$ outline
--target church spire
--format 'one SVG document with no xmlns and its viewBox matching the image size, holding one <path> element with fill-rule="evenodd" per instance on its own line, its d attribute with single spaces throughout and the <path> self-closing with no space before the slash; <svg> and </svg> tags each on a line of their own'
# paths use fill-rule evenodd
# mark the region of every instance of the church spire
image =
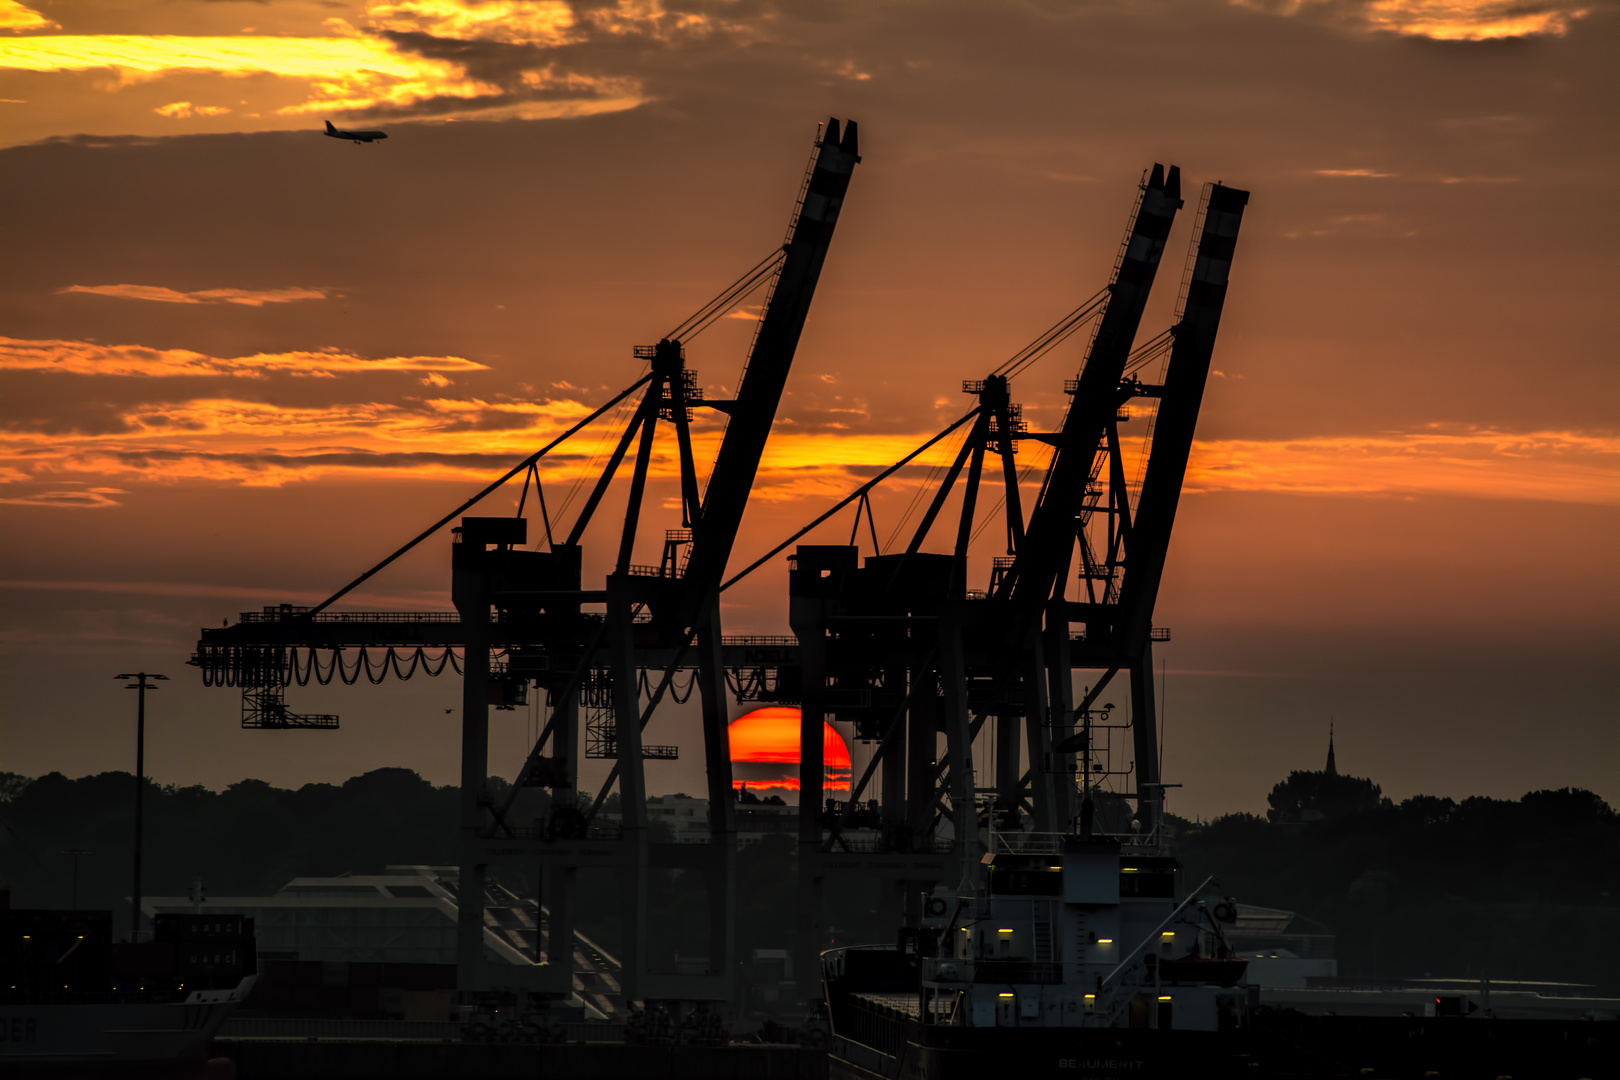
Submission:
<svg viewBox="0 0 1620 1080">
<path fill-rule="evenodd" d="M 1330 735 L 1329 744 L 1325 769 L 1325 774 L 1329 776 L 1337 776 L 1334 748 L 1333 737 L 1333 724 L 1330 718 Z"/>
</svg>

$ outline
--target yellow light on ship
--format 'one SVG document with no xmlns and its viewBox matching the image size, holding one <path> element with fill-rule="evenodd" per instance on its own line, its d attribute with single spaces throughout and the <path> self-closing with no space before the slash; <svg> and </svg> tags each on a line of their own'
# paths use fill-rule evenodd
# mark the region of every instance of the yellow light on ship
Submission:
<svg viewBox="0 0 1620 1080">
<path fill-rule="evenodd" d="M 1013 993 L 1008 992 L 1005 992 L 998 994 L 998 997 L 1003 998 L 1011 998 L 1015 996 Z"/>
<path fill-rule="evenodd" d="M 1175 936 L 1175 931 L 1165 931 L 1160 935 L 1163 937 L 1171 937 Z"/>
<path fill-rule="evenodd" d="M 1110 938 L 1099 938 L 1097 941 L 1098 944 L 1104 945 L 1108 944 L 1112 944 L 1114 939 Z"/>
<path fill-rule="evenodd" d="M 1159 1001 L 1171 1001 L 1173 997 L 1166 995 L 1160 996 L 1158 998 Z"/>
<path fill-rule="evenodd" d="M 998 930 L 998 933 L 1005 934 L 1009 934 L 1014 931 L 1010 928 L 1003 928 Z"/>
</svg>

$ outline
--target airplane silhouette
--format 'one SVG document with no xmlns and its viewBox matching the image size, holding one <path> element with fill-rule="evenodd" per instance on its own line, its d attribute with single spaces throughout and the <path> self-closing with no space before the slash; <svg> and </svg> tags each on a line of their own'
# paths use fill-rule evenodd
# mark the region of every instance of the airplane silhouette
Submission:
<svg viewBox="0 0 1620 1080">
<path fill-rule="evenodd" d="M 386 133 L 378 130 L 366 131 L 350 131 L 337 128 L 328 119 L 325 123 L 325 136 L 349 140 L 357 144 L 367 143 L 388 138 Z"/>
</svg>

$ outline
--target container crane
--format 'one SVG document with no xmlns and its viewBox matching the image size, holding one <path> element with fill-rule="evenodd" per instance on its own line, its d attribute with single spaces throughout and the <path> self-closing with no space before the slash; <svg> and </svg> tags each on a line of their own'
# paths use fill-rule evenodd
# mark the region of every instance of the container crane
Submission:
<svg viewBox="0 0 1620 1080">
<path fill-rule="evenodd" d="M 635 350 L 650 370 L 603 406 L 315 608 L 284 605 L 246 614 L 235 626 L 203 630 L 194 659 L 208 683 L 242 688 L 244 727 L 331 729 L 337 716 L 291 713 L 283 696 L 289 684 L 442 673 L 447 666 L 463 675 L 459 896 L 485 896 L 489 865 L 514 860 L 541 866 L 553 941 L 573 940 L 573 878 L 581 867 L 606 867 L 619 874 L 623 898 L 622 992 L 626 1001 L 726 1002 L 735 994 L 735 832 L 726 726 L 725 671 L 753 657 L 752 645 L 723 638 L 717 605 L 720 585 L 859 153 L 856 122 L 832 119 L 817 140 L 783 245 L 656 345 Z M 642 730 L 681 669 L 695 669 L 702 698 L 712 843 L 701 845 L 650 845 L 645 800 L 644 759 L 674 756 L 675 748 L 643 744 Z M 542 502 L 547 549 L 527 551 L 528 523 L 522 512 L 532 477 L 540 500 L 538 463 L 544 454 L 639 391 L 635 411 L 567 536 L 558 539 Z M 707 975 L 650 971 L 645 950 L 649 868 L 684 867 L 703 872 L 709 887 L 711 961 Z M 331 605 L 458 517 L 452 548 L 452 599 L 456 613 L 328 611 Z M 734 400 L 706 400 L 686 364 L 683 344 L 768 280 L 771 290 Z M 504 989 L 555 996 L 569 993 L 573 976 L 568 949 L 526 970 L 484 960 L 482 904 L 459 905 L 458 986 L 469 991 Z M 488 793 L 488 708 L 526 703 L 531 685 L 545 692 L 551 712 L 509 798 L 500 806 Z M 661 421 L 676 429 L 683 529 L 667 531 L 658 566 L 633 562 L 655 435 Z M 600 589 L 581 585 L 583 534 L 633 444 L 628 503 L 613 568 Z M 723 411 L 729 419 L 701 501 L 688 426 L 697 407 Z M 613 775 L 588 810 L 577 797 L 581 707 L 587 711 L 585 755 L 613 758 Z M 476 503 L 521 474 L 524 494 L 516 517 L 462 516 Z M 527 827 L 511 820 L 518 791 L 535 787 L 549 795 L 546 817 Z M 616 778 L 623 810 L 617 828 L 595 820 L 609 787 Z M 661 674 L 643 710 L 642 675 Z"/>
<path fill-rule="evenodd" d="M 904 550 L 866 557 L 850 545 L 799 545 L 790 561 L 789 621 L 799 643 L 796 666 L 738 668 L 735 683 L 761 700 L 801 702 L 799 962 L 809 965 L 823 943 L 819 897 L 826 876 L 862 872 L 890 882 L 889 905 L 914 904 L 923 884 L 975 874 L 987 825 L 992 844 L 1018 844 L 1092 826 L 1091 792 L 1105 776 L 1136 778 L 1135 800 L 1139 827 L 1151 835 L 1162 802 L 1151 691 L 1152 642 L 1168 636 L 1150 622 L 1247 193 L 1214 184 L 1206 190 L 1172 328 L 1137 350 L 1132 347 L 1180 199 L 1179 169 L 1154 166 L 1141 186 L 1109 284 L 987 377 L 963 384 L 977 405 L 907 459 L 965 425 L 968 431 Z M 1086 324 L 1095 327 L 1080 377 L 1065 386 L 1073 401 L 1059 431 L 1031 432 L 1011 394 L 1010 380 Z M 819 728 L 824 720 L 850 724 L 873 747 L 870 762 L 843 805 L 823 799 Z M 1109 679 L 1120 669 L 1132 671 L 1135 769 L 1118 771 L 1098 760 L 1111 705 L 1095 706 Z M 993 559 L 987 589 L 968 589 L 968 543 L 990 520 L 977 518 L 981 484 L 999 478 L 1008 555 Z M 1125 475 L 1119 426 L 1135 396 L 1158 401 L 1140 499 Z M 1046 476 L 1027 522 L 1021 510 L 1019 443 L 1051 446 Z M 958 483 L 962 494 L 953 549 L 946 554 L 921 550 Z M 886 470 L 772 552 L 770 558 L 845 506 L 871 513 L 867 493 L 904 462 Z M 993 724 L 995 775 L 982 785 L 973 772 L 973 748 L 986 724 Z M 1077 707 L 1072 691 L 1075 668 L 1104 670 Z M 1143 384 L 1137 371 L 1169 353 L 1169 372 L 1160 386 Z M 1066 595 L 1077 552 L 1085 599 L 1071 602 Z M 882 797 L 874 813 L 860 802 L 874 776 L 880 777 Z"/>
</svg>

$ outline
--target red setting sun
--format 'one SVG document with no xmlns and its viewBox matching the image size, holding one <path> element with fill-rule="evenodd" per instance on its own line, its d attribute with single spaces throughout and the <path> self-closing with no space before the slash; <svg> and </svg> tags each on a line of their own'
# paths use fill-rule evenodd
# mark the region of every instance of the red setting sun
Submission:
<svg viewBox="0 0 1620 1080">
<path fill-rule="evenodd" d="M 799 791 L 798 767 L 800 760 L 800 709 L 788 706 L 769 706 L 756 709 L 732 721 L 728 729 L 735 787 L 747 786 L 753 790 L 772 788 Z M 824 722 L 822 731 L 825 774 L 824 790 L 846 792 L 850 789 L 851 759 L 845 740 L 831 725 Z"/>
</svg>

